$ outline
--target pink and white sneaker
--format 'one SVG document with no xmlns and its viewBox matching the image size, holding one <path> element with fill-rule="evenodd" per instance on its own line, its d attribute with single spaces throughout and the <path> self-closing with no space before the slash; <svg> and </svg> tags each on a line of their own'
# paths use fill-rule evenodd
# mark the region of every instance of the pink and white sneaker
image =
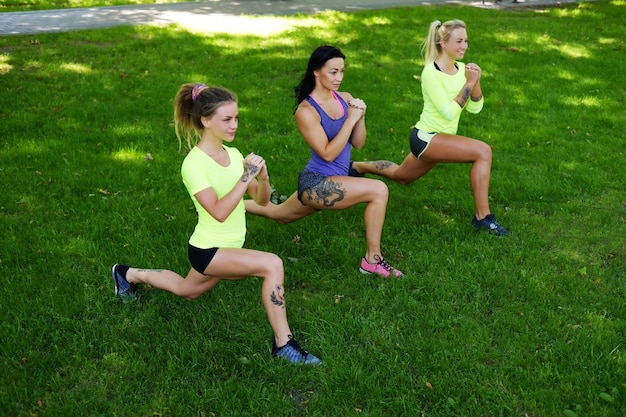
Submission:
<svg viewBox="0 0 626 417">
<path fill-rule="evenodd" d="M 387 278 L 391 275 L 395 277 L 403 277 L 404 275 L 402 272 L 394 268 L 387 262 L 382 258 L 377 255 L 374 255 L 376 262 L 375 264 L 371 264 L 367 261 L 365 257 L 362 260 L 361 265 L 359 269 L 361 273 L 366 274 L 376 274 Z"/>
</svg>

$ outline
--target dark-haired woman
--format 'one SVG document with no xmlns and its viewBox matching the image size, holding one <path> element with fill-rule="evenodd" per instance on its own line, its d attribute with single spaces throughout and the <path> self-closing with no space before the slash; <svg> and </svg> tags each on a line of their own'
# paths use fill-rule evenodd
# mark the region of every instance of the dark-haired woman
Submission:
<svg viewBox="0 0 626 417">
<path fill-rule="evenodd" d="M 366 203 L 364 215 L 367 247 L 359 267 L 360 273 L 396 277 L 403 276 L 402 272 L 392 266 L 384 259 L 380 245 L 388 198 L 388 188 L 382 181 L 348 176 L 351 148 L 361 148 L 366 140 L 365 112 L 366 106 L 363 100 L 353 97 L 349 92 L 339 92 L 344 73 L 345 56 L 338 48 L 331 46 L 321 46 L 316 49 L 309 58 L 307 69 L 300 83 L 296 88 L 296 101 L 295 120 L 297 127 L 310 149 L 311 156 L 309 162 L 299 175 L 297 192 L 293 193 L 285 202 L 277 205 L 270 203 L 265 206 L 246 199 L 246 211 L 284 223 L 294 222 L 319 210 L 342 210 L 360 203 Z"/>
</svg>

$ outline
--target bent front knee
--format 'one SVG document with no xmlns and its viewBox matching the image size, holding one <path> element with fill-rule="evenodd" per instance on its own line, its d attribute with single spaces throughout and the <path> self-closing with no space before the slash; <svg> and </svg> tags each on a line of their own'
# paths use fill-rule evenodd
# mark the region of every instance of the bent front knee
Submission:
<svg viewBox="0 0 626 417">
<path fill-rule="evenodd" d="M 387 185 L 383 182 L 379 180 L 374 180 L 373 184 L 370 187 L 370 188 L 372 192 L 377 198 L 377 199 L 386 201 L 388 200 L 389 192 Z"/>
<path fill-rule="evenodd" d="M 480 145 L 477 150 L 479 155 L 479 159 L 484 161 L 491 162 L 492 158 L 492 150 L 491 146 L 483 142 L 480 142 Z"/>
<path fill-rule="evenodd" d="M 271 253 L 267 253 L 267 256 L 263 260 L 264 267 L 267 271 L 267 275 L 278 276 L 284 276 L 284 267 L 282 259 L 278 255 Z"/>
</svg>

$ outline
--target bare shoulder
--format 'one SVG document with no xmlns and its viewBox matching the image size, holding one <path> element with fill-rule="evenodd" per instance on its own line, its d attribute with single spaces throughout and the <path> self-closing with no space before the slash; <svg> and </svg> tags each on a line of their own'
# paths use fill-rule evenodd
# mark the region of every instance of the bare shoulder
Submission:
<svg viewBox="0 0 626 417">
<path fill-rule="evenodd" d="M 337 92 L 337 93 L 344 101 L 348 102 L 348 101 L 353 99 L 354 97 L 348 92 Z"/>
<path fill-rule="evenodd" d="M 296 113 L 303 111 L 307 112 L 307 109 L 313 109 L 313 106 L 306 100 L 302 100 L 298 105 L 296 109 Z"/>
<path fill-rule="evenodd" d="M 298 106 L 296 110 L 294 115 L 297 121 L 311 120 L 315 120 L 319 121 L 320 117 L 317 111 L 308 101 L 304 100 Z"/>
</svg>

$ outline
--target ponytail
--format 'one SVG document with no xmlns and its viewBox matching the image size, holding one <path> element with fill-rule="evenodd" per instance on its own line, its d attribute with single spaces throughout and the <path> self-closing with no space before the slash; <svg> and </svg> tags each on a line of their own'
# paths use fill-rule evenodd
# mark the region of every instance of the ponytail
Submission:
<svg viewBox="0 0 626 417">
<path fill-rule="evenodd" d="M 441 42 L 445 43 L 449 39 L 451 32 L 458 28 L 466 28 L 465 24 L 462 20 L 454 19 L 442 23 L 438 20 L 434 21 L 430 24 L 427 36 L 422 46 L 422 53 L 424 57 L 425 65 L 434 62 L 442 49 Z"/>
<path fill-rule="evenodd" d="M 222 104 L 237 102 L 236 95 L 227 89 L 220 87 L 209 87 L 200 83 L 188 83 L 181 86 L 173 102 L 174 112 L 175 131 L 180 146 L 185 141 L 190 150 L 200 140 L 204 128 L 201 118 L 204 117 L 210 118 Z"/>
</svg>

